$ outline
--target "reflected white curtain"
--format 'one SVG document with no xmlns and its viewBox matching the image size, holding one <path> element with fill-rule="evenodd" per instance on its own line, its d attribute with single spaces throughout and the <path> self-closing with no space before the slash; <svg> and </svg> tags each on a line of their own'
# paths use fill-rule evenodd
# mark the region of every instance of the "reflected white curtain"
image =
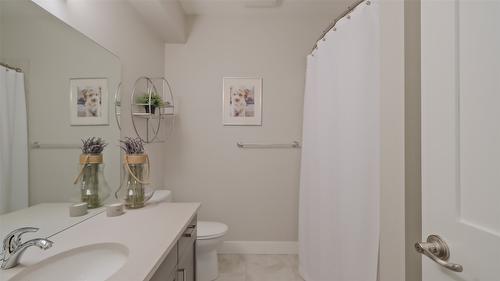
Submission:
<svg viewBox="0 0 500 281">
<path fill-rule="evenodd" d="M 24 208 L 28 206 L 28 150 L 27 127 L 27 119 L 26 100 L 24 84 L 24 74 L 0 66 L 0 172 L 0 214 L 19 209 Z"/>
<path fill-rule="evenodd" d="M 370 5 L 363 3 L 351 13 L 351 19 L 344 18 L 337 23 L 335 31 L 330 31 L 326 36 L 324 41 L 320 41 L 316 50 L 308 57 L 304 106 L 303 135 L 300 188 L 299 235 L 299 261 L 300 272 L 306 281 L 376 281 L 377 277 L 379 234 L 380 158 L 379 154 L 380 140 L 379 72 L 380 67 L 379 42 L 379 20 L 378 3 L 372 0 Z"/>
</svg>

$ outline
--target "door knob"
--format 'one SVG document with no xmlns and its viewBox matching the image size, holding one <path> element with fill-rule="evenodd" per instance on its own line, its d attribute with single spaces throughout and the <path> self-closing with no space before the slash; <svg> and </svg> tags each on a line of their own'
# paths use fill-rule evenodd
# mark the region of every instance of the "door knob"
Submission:
<svg viewBox="0 0 500 281">
<path fill-rule="evenodd" d="M 442 238 L 437 235 L 429 235 L 426 242 L 420 242 L 415 244 L 415 247 L 418 252 L 425 255 L 435 262 L 444 267 L 450 270 L 457 272 L 462 272 L 463 270 L 462 265 L 448 262 L 450 255 L 450 251 L 448 246 Z"/>
</svg>

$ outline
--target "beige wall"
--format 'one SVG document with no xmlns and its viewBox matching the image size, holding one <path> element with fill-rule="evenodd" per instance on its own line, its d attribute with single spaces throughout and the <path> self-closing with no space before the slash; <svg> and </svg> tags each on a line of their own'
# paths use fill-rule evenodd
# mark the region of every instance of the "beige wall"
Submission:
<svg viewBox="0 0 500 281">
<path fill-rule="evenodd" d="M 421 202 L 420 195 L 421 185 L 420 162 L 420 13 L 418 0 L 407 0 L 403 1 L 383 0 L 381 6 L 381 57 L 383 68 L 381 75 L 382 87 L 382 158 L 381 227 L 379 280 L 388 281 L 421 281 L 421 258 L 414 249 L 413 244 L 421 239 Z"/>
<path fill-rule="evenodd" d="M 128 101 L 135 81 L 138 77 L 143 76 L 161 77 L 164 73 L 164 45 L 161 39 L 144 24 L 136 12 L 127 1 L 106 1 L 96 0 L 74 1 L 52 0 L 31 0 L 45 9 L 112 52 L 118 56 L 122 63 L 122 101 Z M 157 186 L 163 185 L 163 169 L 164 161 L 162 151 L 163 144 L 152 144 L 147 146 L 152 165 L 152 182 Z M 122 114 L 122 136 L 134 136 L 129 114 Z M 130 112 L 129 103 L 123 102 L 122 112 Z"/>
<path fill-rule="evenodd" d="M 90 136 L 101 136 L 110 144 L 104 151 L 106 167 L 105 172 L 108 183 L 113 190 L 119 185 L 120 153 L 117 146 L 120 132 L 113 118 L 114 106 L 109 102 L 110 121 L 108 126 L 70 126 L 70 98 L 69 91 L 70 87 L 69 82 L 71 78 L 81 78 L 92 77 L 107 78 L 111 98 L 121 78 L 121 64 L 118 58 L 94 42 L 29 1 L 11 1 L 2 3 L 5 13 L 0 29 L 4 40 L 4 60 L 8 63 L 22 68 L 26 76 L 26 92 L 28 113 L 29 143 L 36 141 L 48 143 L 62 143 L 79 144 L 81 139 Z M 52 150 L 32 149 L 29 154 L 29 205 L 45 202 L 58 202 L 70 200 L 72 193 L 79 194 L 71 182 L 77 173 L 79 150 L 75 149 Z"/>
<path fill-rule="evenodd" d="M 165 48 L 165 71 L 179 102 L 179 114 L 176 121 L 176 129 L 171 140 L 167 141 L 165 175 L 165 186 L 172 190 L 177 201 L 201 201 L 202 205 L 199 218 L 203 220 L 216 220 L 228 224 L 230 229 L 226 240 L 247 241 L 297 241 L 300 150 L 293 149 L 243 150 L 236 147 L 237 141 L 256 142 L 289 142 L 301 139 L 301 132 L 306 56 L 320 33 L 328 23 L 329 18 L 299 19 L 284 19 L 245 17 L 202 17 L 191 19 L 191 34 L 186 44 L 167 44 Z M 236 77 L 263 77 L 263 126 L 222 126 L 222 80 L 223 76 Z"/>
<path fill-rule="evenodd" d="M 421 84 L 420 75 L 420 66 L 421 62 L 420 49 L 420 0 L 405 0 L 405 164 L 406 168 L 405 187 L 405 215 L 406 275 L 405 281 L 418 281 L 422 280 L 422 262 L 421 255 L 417 253 L 414 247 L 414 243 L 422 239 L 421 228 L 422 221 L 421 214 L 422 207 L 421 196 L 421 145 L 420 122 L 421 118 L 420 109 L 420 88 Z"/>
<path fill-rule="evenodd" d="M 3 47 L 5 40 L 3 34 L 3 28 L 0 27 L 0 61 L 3 61 Z M 3 25 L 4 17 L 4 10 L 3 5 L 0 4 L 0 25 Z"/>
<path fill-rule="evenodd" d="M 381 211 L 380 255 L 379 274 L 379 281 L 400 281 L 405 280 L 405 155 L 405 62 L 404 39 L 404 1 L 383 0 L 380 5 L 381 43 L 381 122 Z"/>
</svg>

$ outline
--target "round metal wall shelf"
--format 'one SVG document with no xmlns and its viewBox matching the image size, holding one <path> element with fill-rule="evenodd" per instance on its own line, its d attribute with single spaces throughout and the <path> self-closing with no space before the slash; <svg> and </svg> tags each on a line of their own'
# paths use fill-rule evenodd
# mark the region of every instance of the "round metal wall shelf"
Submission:
<svg viewBox="0 0 500 281">
<path fill-rule="evenodd" d="M 119 130 L 121 130 L 120 115 L 121 117 L 121 89 L 122 83 L 120 82 L 117 87 L 117 89 L 115 93 L 114 100 L 115 117 Z"/>
<path fill-rule="evenodd" d="M 138 137 L 142 139 L 145 143 L 164 142 L 166 139 L 161 139 L 159 134 L 162 122 L 163 121 L 169 123 L 168 129 L 165 135 L 168 137 L 172 133 L 174 126 L 175 105 L 172 91 L 169 82 L 163 77 L 155 78 L 151 78 L 143 76 L 138 78 L 135 82 L 131 98 L 131 117 L 134 130 Z M 153 105 L 151 97 L 160 96 L 164 104 L 158 107 Z M 145 96 L 148 102 L 138 102 L 138 100 L 141 96 Z"/>
</svg>

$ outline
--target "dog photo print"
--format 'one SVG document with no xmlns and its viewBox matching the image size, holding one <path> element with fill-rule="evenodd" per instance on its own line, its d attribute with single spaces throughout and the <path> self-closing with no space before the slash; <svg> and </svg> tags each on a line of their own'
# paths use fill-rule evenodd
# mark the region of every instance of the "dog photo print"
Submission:
<svg viewBox="0 0 500 281">
<path fill-rule="evenodd" d="M 107 79 L 100 79 L 71 79 L 70 82 L 71 90 L 70 94 L 71 96 L 70 101 L 71 125 L 108 125 L 108 83 Z"/>
<path fill-rule="evenodd" d="M 261 125 L 262 92 L 262 78 L 223 78 L 223 125 Z"/>
</svg>

